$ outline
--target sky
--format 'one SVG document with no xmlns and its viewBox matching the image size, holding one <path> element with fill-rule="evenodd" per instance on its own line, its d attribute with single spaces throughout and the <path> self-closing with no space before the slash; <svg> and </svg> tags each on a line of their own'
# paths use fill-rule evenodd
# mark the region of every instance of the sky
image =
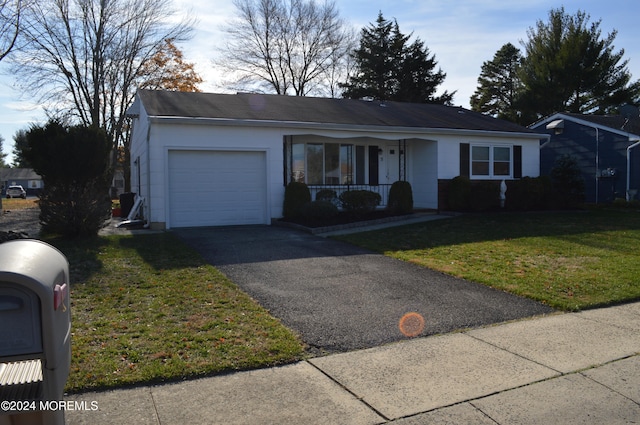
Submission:
<svg viewBox="0 0 640 425">
<path fill-rule="evenodd" d="M 614 29 L 618 32 L 613 44 L 616 51 L 624 49 L 624 59 L 629 60 L 628 67 L 634 81 L 640 78 L 640 2 L 636 0 L 568 0 L 561 2 L 542 0 L 458 0 L 454 2 L 437 0 L 335 0 L 341 16 L 356 32 L 375 21 L 380 11 L 386 19 L 397 19 L 401 32 L 422 40 L 447 76 L 438 91 L 456 91 L 453 103 L 469 109 L 469 100 L 477 87 L 477 80 L 483 63 L 490 60 L 503 45 L 510 42 L 522 50 L 521 42 L 527 40 L 527 32 L 539 19 L 547 23 L 549 10 L 563 6 L 571 16 L 580 10 L 590 14 L 592 23 L 601 20 L 600 29 L 604 38 Z M 214 62 L 225 44 L 224 25 L 236 14 L 232 0 L 217 0 L 206 2 L 195 0 L 173 0 L 178 14 L 172 19 L 179 19 L 179 13 L 189 13 L 197 19 L 193 39 L 180 45 L 186 60 L 195 64 L 196 70 L 205 81 L 199 87 L 206 92 L 228 92 L 215 68 Z M 18 130 L 28 128 L 31 123 L 43 124 L 46 120 L 43 111 L 33 100 L 13 89 L 14 77 L 8 73 L 6 61 L 0 62 L 0 135 L 4 139 L 3 152 L 9 154 L 8 162 L 12 162 L 13 137 Z"/>
</svg>

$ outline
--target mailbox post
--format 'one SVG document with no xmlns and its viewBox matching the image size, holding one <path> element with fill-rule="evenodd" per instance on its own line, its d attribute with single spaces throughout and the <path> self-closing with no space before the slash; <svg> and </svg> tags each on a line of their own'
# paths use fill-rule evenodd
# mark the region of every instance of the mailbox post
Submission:
<svg viewBox="0 0 640 425">
<path fill-rule="evenodd" d="M 0 401 L 6 402 L 0 412 L 0 425 L 25 423 L 34 424 L 65 424 L 64 409 L 50 409 L 61 404 L 65 384 L 69 373 L 71 354 L 71 330 L 69 274 L 69 266 L 65 257 L 58 250 L 43 242 L 34 240 L 15 240 L 0 244 Z"/>
</svg>

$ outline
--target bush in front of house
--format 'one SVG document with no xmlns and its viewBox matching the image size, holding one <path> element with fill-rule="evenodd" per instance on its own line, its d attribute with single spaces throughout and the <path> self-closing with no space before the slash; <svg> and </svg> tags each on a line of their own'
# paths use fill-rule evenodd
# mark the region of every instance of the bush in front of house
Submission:
<svg viewBox="0 0 640 425">
<path fill-rule="evenodd" d="M 331 202 L 334 206 L 338 207 L 340 203 L 336 192 L 335 190 L 327 189 L 322 189 L 316 193 L 316 201 L 326 201 Z"/>
<path fill-rule="evenodd" d="M 470 209 L 471 191 L 471 182 L 469 178 L 465 176 L 457 176 L 450 181 L 448 189 L 448 208 L 453 211 L 467 211 Z"/>
<path fill-rule="evenodd" d="M 575 159 L 567 154 L 557 159 L 557 160 L 550 173 L 553 186 L 553 201 L 555 206 L 559 208 L 576 208 L 585 201 L 585 183 L 580 169 Z"/>
<path fill-rule="evenodd" d="M 413 210 L 413 203 L 412 188 L 409 182 L 405 181 L 397 181 L 392 184 L 389 192 L 389 196 L 387 208 L 397 214 L 410 214 Z"/>
<path fill-rule="evenodd" d="M 381 201 L 381 195 L 375 192 L 364 190 L 355 190 L 351 191 L 347 191 L 342 193 L 339 198 L 344 210 L 359 215 L 368 213 L 374 211 Z"/>
<path fill-rule="evenodd" d="M 302 207 L 301 212 L 301 217 L 308 219 L 313 222 L 314 221 L 321 221 L 325 220 L 330 219 L 337 216 L 339 212 L 337 206 L 331 202 L 326 200 L 316 200 L 307 203 Z"/>
<path fill-rule="evenodd" d="M 524 177 L 518 180 L 507 181 L 507 187 L 505 209 L 512 211 L 518 211 L 539 210 L 549 208 L 549 200 L 551 188 L 551 181 L 549 177 L 545 176 L 539 177 Z"/>
<path fill-rule="evenodd" d="M 475 212 L 482 212 L 500 209 L 500 187 L 501 181 L 493 181 L 483 180 L 481 181 L 474 181 L 472 184 L 470 202 L 471 210 Z"/>
<path fill-rule="evenodd" d="M 291 182 L 285 187 L 285 192 L 283 206 L 283 214 L 284 218 L 295 218 L 300 216 L 303 206 L 311 201 L 311 196 L 309 188 L 305 183 L 297 182 Z"/>
<path fill-rule="evenodd" d="M 615 198 L 612 204 L 613 207 L 623 209 L 640 209 L 640 201 L 636 199 L 632 199 L 628 201 L 624 198 Z"/>
</svg>

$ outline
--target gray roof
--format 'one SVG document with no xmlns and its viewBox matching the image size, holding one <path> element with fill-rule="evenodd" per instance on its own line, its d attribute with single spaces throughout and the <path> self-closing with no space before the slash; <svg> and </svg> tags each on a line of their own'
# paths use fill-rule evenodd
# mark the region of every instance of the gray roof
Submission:
<svg viewBox="0 0 640 425">
<path fill-rule="evenodd" d="M 25 168 L 0 168 L 0 183 L 9 180 L 41 180 L 41 176 L 36 173 L 33 169 Z"/>
<path fill-rule="evenodd" d="M 429 104 L 325 98 L 301 97 L 243 93 L 235 94 L 222 94 L 139 90 L 138 96 L 149 116 L 159 117 L 203 118 L 210 119 L 263 121 L 297 123 L 330 124 L 375 127 L 390 127 L 424 129 L 447 129 L 535 134 L 532 130 L 516 124 L 458 107 Z M 135 115 L 137 104 L 128 113 Z"/>
<path fill-rule="evenodd" d="M 636 135 L 640 135 L 640 117 L 633 117 L 627 118 L 620 115 L 586 115 L 571 113 L 566 113 L 565 115 L 584 120 L 606 127 L 608 127 L 614 130 L 627 132 Z"/>
<path fill-rule="evenodd" d="M 627 133 L 640 137 L 640 117 L 627 117 L 620 115 L 594 115 L 564 112 L 548 116 L 530 126 L 531 129 L 540 128 L 542 124 L 545 124 L 553 119 L 565 118 L 576 121 L 582 121 L 603 128 L 607 128 L 614 132 Z"/>
</svg>

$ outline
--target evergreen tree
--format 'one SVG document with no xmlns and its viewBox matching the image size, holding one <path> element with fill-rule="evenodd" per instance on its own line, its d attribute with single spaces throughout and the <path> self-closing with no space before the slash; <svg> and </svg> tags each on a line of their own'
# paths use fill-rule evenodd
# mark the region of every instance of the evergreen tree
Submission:
<svg viewBox="0 0 640 425">
<path fill-rule="evenodd" d="M 26 158 L 24 152 L 28 149 L 27 130 L 18 130 L 13 137 L 14 143 L 13 152 L 13 167 L 18 168 L 32 168 L 31 164 Z"/>
<path fill-rule="evenodd" d="M 26 133 L 27 146 L 23 153 L 27 159 L 33 166 L 34 171 L 42 177 L 44 188 L 40 195 L 39 203 L 40 211 L 40 222 L 45 232 L 69 237 L 88 236 L 95 236 L 110 214 L 111 201 L 109 195 L 110 179 L 110 153 L 112 142 L 103 130 L 95 126 L 79 126 L 66 127 L 56 121 L 50 121 L 44 127 L 34 126 Z"/>
<path fill-rule="evenodd" d="M 520 122 L 521 115 L 518 110 L 517 105 L 518 97 L 522 90 L 523 86 L 518 74 L 522 59 L 520 51 L 512 43 L 507 43 L 496 52 L 492 60 L 483 63 L 478 81 L 478 86 L 471 98 L 470 102 L 472 110 L 489 114 L 496 117 L 514 122 L 526 123 Z"/>
<path fill-rule="evenodd" d="M 446 92 L 438 97 L 434 96 L 437 88 L 447 75 L 439 69 L 434 71 L 437 64 L 435 58 L 420 39 L 416 39 L 412 44 L 408 44 L 411 35 L 405 35 L 400 31 L 398 23 L 386 20 L 380 11 L 376 23 L 362 29 L 359 47 L 352 54 L 355 64 L 355 71 L 344 85 L 343 97 L 356 99 L 367 98 L 424 103 L 450 103 L 454 94 Z"/>
<path fill-rule="evenodd" d="M 3 145 L 4 139 L 1 135 L 0 137 L 0 168 L 9 166 L 8 165 L 5 161 L 7 156 L 7 155 L 3 150 Z M 0 184 L 1 186 L 1 181 Z"/>
<path fill-rule="evenodd" d="M 606 113 L 620 104 L 633 102 L 638 89 L 639 83 L 630 84 L 631 76 L 627 68 L 628 60 L 622 60 L 624 50 L 614 51 L 613 42 L 617 34 L 615 30 L 604 38 L 601 37 L 600 21 L 589 24 L 590 16 L 580 10 L 574 15 L 568 15 L 563 8 L 550 10 L 548 23 L 538 21 L 535 28 L 530 28 L 528 32 L 528 40 L 523 44 L 525 48 L 525 58 L 522 64 L 520 76 L 525 87 L 523 95 L 523 108 L 539 117 L 560 111 L 566 111 L 578 113 Z"/>
</svg>

